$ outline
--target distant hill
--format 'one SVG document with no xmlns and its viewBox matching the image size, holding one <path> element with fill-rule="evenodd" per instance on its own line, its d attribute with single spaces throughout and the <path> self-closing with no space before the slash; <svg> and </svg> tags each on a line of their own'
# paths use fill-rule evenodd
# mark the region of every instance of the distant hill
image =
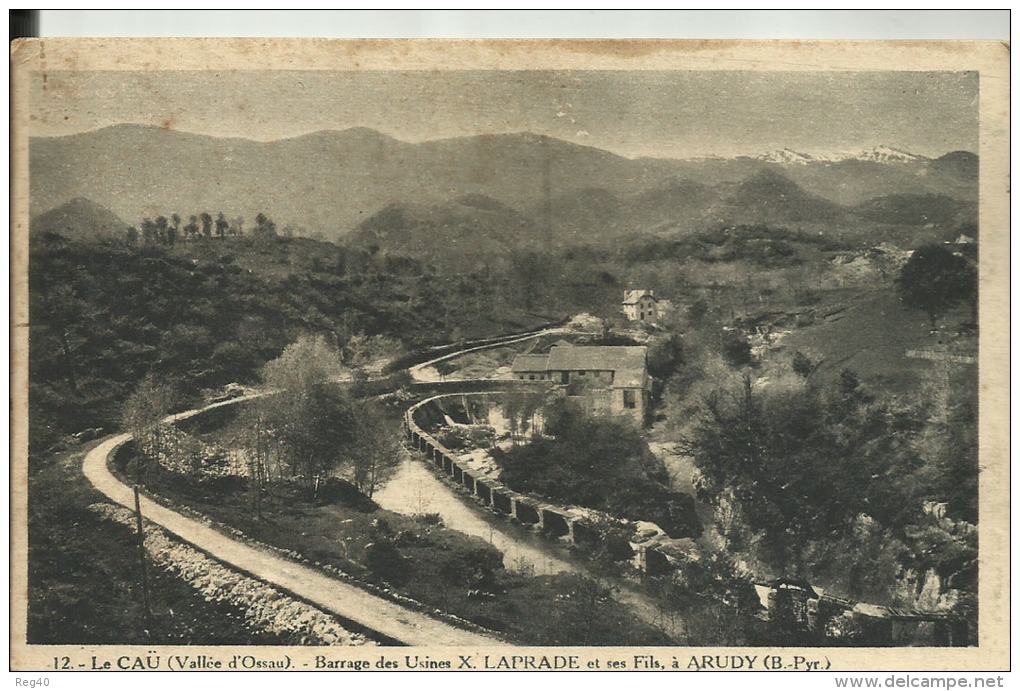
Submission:
<svg viewBox="0 0 1020 691">
<path fill-rule="evenodd" d="M 892 224 L 915 225 L 937 224 L 942 225 L 957 225 L 968 222 L 977 223 L 977 207 L 975 203 L 963 202 L 944 195 L 932 195 L 897 194 L 874 198 L 854 209 L 859 216 L 868 220 Z"/>
<path fill-rule="evenodd" d="M 633 229 L 633 220 L 629 216 L 629 207 L 622 199 L 608 189 L 590 187 L 553 198 L 539 205 L 531 211 L 544 227 L 555 229 L 555 239 L 558 244 L 583 244 L 604 237 L 614 237 Z"/>
<path fill-rule="evenodd" d="M 807 164 L 816 160 L 814 156 L 804 153 L 795 151 L 789 148 L 783 148 L 783 149 L 771 151 L 758 157 L 759 160 L 772 163 L 780 163 Z"/>
<path fill-rule="evenodd" d="M 705 184 L 687 179 L 681 179 L 670 177 L 630 199 L 628 215 L 632 222 L 653 233 L 664 231 L 693 230 L 701 227 L 706 212 L 718 199 L 720 191 Z"/>
<path fill-rule="evenodd" d="M 880 145 L 871 149 L 852 154 L 843 153 L 822 155 L 813 155 L 796 151 L 786 148 L 769 152 L 758 157 L 758 160 L 775 163 L 783 163 L 806 164 L 818 162 L 864 161 L 882 163 L 911 163 L 931 160 L 926 157 L 893 147 Z"/>
<path fill-rule="evenodd" d="M 789 177 L 773 169 L 764 169 L 739 183 L 710 213 L 721 221 L 745 223 L 771 223 L 780 224 L 835 221 L 845 217 L 846 211 L 840 205 L 807 192 Z"/>
<path fill-rule="evenodd" d="M 893 147 L 880 145 L 871 150 L 863 152 L 853 157 L 854 159 L 862 161 L 872 161 L 882 163 L 909 163 L 929 160 L 926 157 Z"/>
<path fill-rule="evenodd" d="M 71 136 L 30 140 L 31 213 L 37 216 L 76 198 L 88 198 L 134 225 L 147 216 L 224 212 L 229 218 L 267 213 L 280 227 L 291 225 L 334 241 L 344 236 L 390 205 L 441 204 L 466 195 L 484 195 L 521 212 L 565 237 L 551 240 L 564 243 L 598 223 L 604 236 L 628 232 L 635 226 L 690 227 L 703 212 L 749 178 L 766 171 L 786 177 L 802 189 L 800 194 L 783 202 L 778 210 L 764 202 L 768 189 L 738 191 L 732 204 L 748 199 L 772 219 L 789 219 L 816 212 L 834 213 L 824 202 L 851 207 L 888 194 L 940 195 L 977 202 L 977 156 L 958 151 L 934 160 L 879 147 L 863 160 L 818 160 L 789 152 L 765 161 L 754 158 L 683 160 L 646 158 L 628 159 L 606 151 L 531 133 L 489 134 L 415 143 L 406 143 L 367 128 L 320 132 L 272 142 L 212 137 L 141 125 L 119 125 Z M 767 177 L 751 184 L 768 187 Z"/>
<path fill-rule="evenodd" d="M 520 211 L 489 196 L 474 194 L 435 204 L 392 204 L 365 220 L 345 239 L 344 244 L 387 254 L 412 256 L 438 267 L 503 266 L 516 251 L 543 251 L 581 245 L 617 247 L 631 237 L 680 238 L 722 226 L 765 226 L 814 233 L 858 247 L 887 241 L 906 247 L 958 236 L 964 226 L 976 227 L 976 204 L 937 194 L 898 194 L 875 197 L 854 206 L 840 205 L 807 191 L 786 174 L 773 167 L 763 167 L 736 182 L 711 185 L 672 178 L 635 194 L 619 195 L 605 188 L 588 187 L 556 196 Z"/>
<path fill-rule="evenodd" d="M 345 244 L 378 253 L 409 256 L 438 267 L 474 265 L 506 266 L 513 250 L 534 245 L 540 241 L 539 229 L 533 220 L 497 200 L 483 195 L 471 194 L 443 204 L 395 204 L 388 206 L 364 221 L 346 239 Z"/>
<path fill-rule="evenodd" d="M 88 197 L 135 223 L 145 216 L 210 212 L 252 218 L 261 211 L 273 217 L 279 225 L 294 224 L 336 240 L 378 211 L 394 203 L 438 203 L 465 194 L 484 194 L 521 209 L 548 198 L 598 184 L 623 193 L 639 190 L 656 181 L 657 169 L 607 152 L 529 133 L 477 136 L 408 144 L 365 128 L 320 132 L 274 142 L 216 138 L 151 127 L 122 125 L 66 137 L 33 139 L 30 144 L 32 213 L 36 215 L 75 197 Z"/>
<path fill-rule="evenodd" d="M 931 167 L 936 170 L 943 171 L 963 179 L 977 179 L 979 172 L 979 157 L 975 154 L 965 151 L 955 151 L 946 154 L 932 161 Z"/>
<path fill-rule="evenodd" d="M 87 199 L 76 198 L 30 220 L 30 232 L 34 235 L 53 233 L 75 240 L 84 240 L 104 238 L 125 239 L 128 226 L 119 217 L 108 209 Z"/>
</svg>

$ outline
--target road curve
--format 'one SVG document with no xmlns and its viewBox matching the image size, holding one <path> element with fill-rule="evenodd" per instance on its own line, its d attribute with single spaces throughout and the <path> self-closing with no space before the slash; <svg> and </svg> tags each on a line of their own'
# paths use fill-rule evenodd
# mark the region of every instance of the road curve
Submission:
<svg viewBox="0 0 1020 691">
<path fill-rule="evenodd" d="M 449 353 L 409 367 L 408 371 L 414 381 L 419 382 L 431 382 L 439 380 L 438 376 L 429 375 L 429 370 L 434 367 L 437 363 L 456 358 L 472 352 L 497 348 L 525 341 L 547 335 L 556 334 L 575 333 L 565 327 L 553 327 L 523 334 L 514 334 L 501 339 Z M 475 381 L 469 379 L 455 381 Z"/>
<path fill-rule="evenodd" d="M 306 566 L 281 557 L 271 552 L 239 542 L 199 522 L 141 497 L 141 510 L 145 518 L 224 563 L 289 592 L 325 611 L 358 623 L 391 639 L 413 646 L 472 646 L 481 648 L 506 645 L 505 641 L 478 633 L 461 629 L 372 594 Z M 131 434 L 120 434 L 101 443 L 87 454 L 83 463 L 84 474 L 94 486 L 111 500 L 133 510 L 134 506 L 133 488 L 124 484 L 109 471 L 108 462 L 114 452 L 131 438 Z M 190 411 L 171 418 L 176 421 L 202 411 Z"/>
</svg>

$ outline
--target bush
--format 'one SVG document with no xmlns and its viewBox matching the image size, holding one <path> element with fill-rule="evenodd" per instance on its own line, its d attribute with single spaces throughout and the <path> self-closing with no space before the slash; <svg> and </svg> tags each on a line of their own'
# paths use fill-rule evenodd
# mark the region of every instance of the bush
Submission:
<svg viewBox="0 0 1020 691">
<path fill-rule="evenodd" d="M 866 632 L 858 620 L 850 612 L 845 612 L 830 619 L 826 622 L 825 629 L 826 642 L 834 645 L 847 646 L 859 645 L 864 638 Z"/>
<path fill-rule="evenodd" d="M 400 585 L 406 581 L 408 574 L 408 563 L 394 544 L 387 539 L 382 539 L 373 543 L 369 543 L 365 548 L 365 564 L 374 576 L 394 585 Z"/>
<path fill-rule="evenodd" d="M 722 331 L 722 344 L 721 351 L 724 358 L 728 364 L 734 368 L 739 368 L 753 365 L 754 361 L 750 343 L 745 335 L 735 329 Z"/>
<path fill-rule="evenodd" d="M 792 367 L 795 373 L 804 378 L 808 378 L 814 371 L 816 366 L 807 355 L 798 350 L 793 357 Z"/>
<path fill-rule="evenodd" d="M 486 544 L 463 545 L 453 549 L 437 549 L 438 572 L 443 580 L 453 585 L 476 589 L 484 589 L 495 585 L 497 573 L 503 570 L 503 554 L 495 548 Z"/>
<path fill-rule="evenodd" d="M 467 428 L 446 428 L 439 431 L 437 435 L 438 441 L 447 448 L 453 450 L 458 450 L 472 448 L 486 448 L 492 445 L 495 439 L 495 432 L 493 428 L 486 426 L 472 426 Z"/>
<path fill-rule="evenodd" d="M 371 499 L 357 489 L 351 482 L 335 477 L 329 477 L 319 485 L 316 496 L 317 500 L 320 504 L 339 504 L 367 514 L 376 510 L 380 507 Z"/>
<path fill-rule="evenodd" d="M 444 523 L 443 519 L 440 513 L 433 512 L 433 513 L 416 514 L 415 519 L 428 526 L 443 527 Z"/>
</svg>

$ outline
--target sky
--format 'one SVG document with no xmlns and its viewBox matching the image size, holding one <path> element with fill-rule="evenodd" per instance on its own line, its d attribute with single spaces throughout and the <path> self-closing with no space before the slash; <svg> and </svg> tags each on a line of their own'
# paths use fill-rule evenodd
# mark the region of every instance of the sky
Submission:
<svg viewBox="0 0 1020 691">
<path fill-rule="evenodd" d="M 605 149 L 627 157 L 650 156 L 672 158 L 754 155 L 785 148 L 815 155 L 858 151 L 884 145 L 934 157 L 955 150 L 978 151 L 978 75 L 973 72 L 885 72 L 551 71 L 505 72 L 479 71 L 272 71 L 168 72 L 121 71 L 117 72 L 51 72 L 31 82 L 32 136 L 61 136 L 126 122 L 172 127 L 187 132 L 270 141 L 321 130 L 368 127 L 408 142 L 478 134 L 530 131 Z"/>
</svg>

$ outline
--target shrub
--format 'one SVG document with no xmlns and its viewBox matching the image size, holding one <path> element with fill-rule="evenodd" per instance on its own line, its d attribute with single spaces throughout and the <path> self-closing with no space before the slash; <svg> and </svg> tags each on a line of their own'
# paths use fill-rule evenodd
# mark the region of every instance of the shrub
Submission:
<svg viewBox="0 0 1020 691">
<path fill-rule="evenodd" d="M 721 351 L 724 358 L 728 364 L 735 368 L 739 368 L 753 365 L 754 361 L 750 343 L 745 335 L 736 330 L 726 330 L 722 332 L 722 344 Z"/>
<path fill-rule="evenodd" d="M 457 545 L 450 548 L 437 550 L 438 572 L 445 581 L 453 585 L 477 589 L 491 587 L 496 581 L 497 573 L 503 570 L 503 553 L 490 545 L 482 543 Z"/>
<path fill-rule="evenodd" d="M 366 513 L 374 511 L 379 508 L 375 502 L 357 489 L 351 482 L 335 477 L 329 477 L 319 485 L 316 497 L 319 504 L 339 504 Z"/>
<path fill-rule="evenodd" d="M 407 561 L 393 543 L 386 538 L 366 545 L 365 550 L 365 565 L 377 577 L 394 585 L 400 585 L 406 581 L 409 569 Z"/>
</svg>

